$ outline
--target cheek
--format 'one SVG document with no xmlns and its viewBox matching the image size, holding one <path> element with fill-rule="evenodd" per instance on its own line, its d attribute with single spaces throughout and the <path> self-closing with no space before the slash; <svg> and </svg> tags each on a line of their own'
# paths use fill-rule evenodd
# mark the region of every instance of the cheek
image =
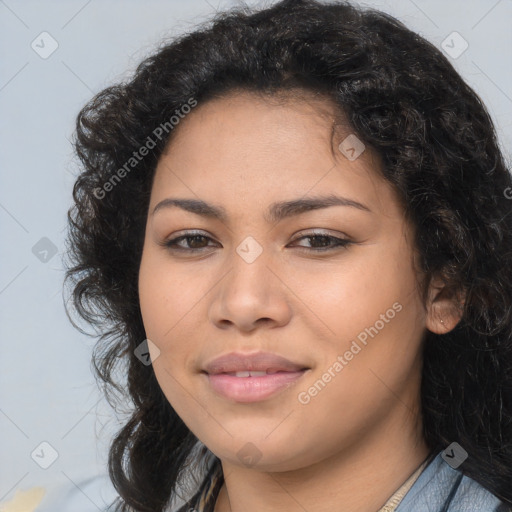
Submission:
<svg viewBox="0 0 512 512">
<path fill-rule="evenodd" d="M 153 362 L 153 368 L 159 384 L 170 403 L 181 416 L 188 417 L 190 406 L 190 391 L 201 402 L 195 388 L 192 392 L 190 385 L 196 385 L 195 377 L 191 380 L 191 375 L 197 371 L 197 355 L 203 347 L 208 318 L 205 306 L 205 298 L 214 283 L 210 283 L 205 275 L 190 267 L 171 265 L 165 255 L 150 249 L 143 255 L 139 275 L 139 297 L 142 317 L 146 335 L 158 348 L 159 356 Z"/>
<path fill-rule="evenodd" d="M 181 278 L 157 255 L 149 251 L 143 254 L 139 275 L 139 296 L 141 312 L 146 335 L 159 349 L 158 357 L 152 359 L 152 366 L 159 385 L 172 407 L 185 422 L 191 417 L 201 417 L 204 412 L 196 395 L 196 401 L 190 400 L 190 390 L 186 392 L 188 374 L 191 365 L 190 356 L 195 350 L 193 333 L 200 327 L 193 321 L 194 305 L 199 306 L 198 302 L 203 294 L 185 278 Z M 199 406 L 197 410 L 190 410 L 194 403 Z"/>
<path fill-rule="evenodd" d="M 193 309 L 205 295 L 204 282 L 192 273 L 188 275 L 174 266 L 170 265 L 167 259 L 149 248 L 143 255 L 139 273 L 139 296 L 141 312 L 147 336 L 151 339 L 151 336 L 162 344 L 161 350 L 168 344 L 168 340 L 172 340 L 176 329 L 180 327 L 187 315 L 193 315 Z"/>
<path fill-rule="evenodd" d="M 411 321 L 416 324 L 419 311 L 419 296 L 416 286 L 416 275 L 409 252 L 405 252 L 403 244 L 397 243 L 396 247 L 390 246 L 361 247 L 332 264 L 313 263 L 289 276 L 291 287 L 299 300 L 297 304 L 310 319 L 310 327 L 321 337 L 331 341 L 335 340 L 343 349 L 343 343 L 354 338 L 362 331 L 378 322 L 378 327 L 382 327 L 383 320 L 388 332 L 405 322 Z M 386 317 L 381 321 L 381 314 Z M 399 314 L 396 309 L 402 309 Z"/>
<path fill-rule="evenodd" d="M 412 368 L 416 368 L 425 321 L 424 315 L 416 285 L 416 275 L 411 258 L 398 243 L 395 250 L 366 252 L 364 258 L 353 258 L 353 265 L 337 265 L 327 275 L 302 275 L 301 299 L 316 315 L 307 314 L 311 321 L 309 328 L 315 348 L 315 357 L 318 363 L 314 377 L 309 384 L 313 387 L 301 389 L 305 401 L 315 402 L 309 410 L 329 408 L 329 404 L 338 404 L 340 408 L 333 411 L 333 417 L 346 421 L 341 411 L 350 412 L 357 421 L 382 409 L 381 404 L 394 396 L 379 379 L 381 375 L 391 389 L 399 389 L 403 383 L 410 378 Z"/>
<path fill-rule="evenodd" d="M 381 258 L 368 258 L 363 264 L 344 270 L 329 273 L 329 277 L 321 286 L 317 279 L 310 278 L 305 283 L 301 293 L 305 303 L 321 318 L 321 322 L 312 315 L 315 325 L 325 325 L 322 332 L 327 332 L 326 336 L 312 336 L 318 365 L 310 380 L 297 391 L 302 413 L 308 416 L 308 427 L 322 429 L 326 438 L 347 440 L 353 435 L 355 440 L 366 427 L 373 424 L 397 403 L 396 394 L 400 394 L 404 403 L 413 403 L 414 399 L 410 396 L 404 397 L 413 372 L 417 371 L 421 337 L 424 328 L 422 322 L 422 310 L 416 289 L 415 272 L 404 257 L 399 265 L 394 259 L 383 265 Z M 330 419 L 327 427 L 324 422 L 327 411 Z"/>
</svg>

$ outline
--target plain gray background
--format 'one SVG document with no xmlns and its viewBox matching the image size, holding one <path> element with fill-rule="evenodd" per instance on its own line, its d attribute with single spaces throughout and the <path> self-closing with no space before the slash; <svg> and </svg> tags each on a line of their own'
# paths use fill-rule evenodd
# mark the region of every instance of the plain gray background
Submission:
<svg viewBox="0 0 512 512">
<path fill-rule="evenodd" d="M 71 204 L 71 190 L 76 169 L 70 142 L 77 112 L 92 95 L 119 79 L 126 78 L 140 60 L 152 52 L 162 37 L 190 30 L 215 12 L 238 3 L 210 0 L 166 0 L 127 1 L 99 0 L 45 1 L 0 0 L 0 30 L 1 54 L 0 83 L 0 160 L 1 164 L 0 217 L 2 244 L 0 267 L 1 354 L 0 363 L 0 504 L 12 500 L 17 489 L 27 490 L 37 486 L 45 487 L 47 493 L 38 511 L 72 510 L 76 512 L 101 510 L 114 495 L 107 478 L 105 466 L 109 437 L 116 427 L 116 419 L 97 389 L 89 366 L 93 340 L 82 335 L 71 326 L 64 312 L 62 293 L 64 240 L 66 233 L 66 213 Z M 512 0 L 375 0 L 358 3 L 387 11 L 441 48 L 442 42 L 456 30 L 469 45 L 458 58 L 449 57 L 468 83 L 476 90 L 490 111 L 509 162 L 512 137 L 512 31 Z M 52 461 L 52 449 L 41 442 L 49 443 L 58 456 L 46 470 L 40 467 Z M 57 43 L 57 50 L 45 59 L 46 53 Z M 250 0 L 248 5 L 264 5 Z M 462 48 L 456 39 L 455 49 Z"/>
</svg>

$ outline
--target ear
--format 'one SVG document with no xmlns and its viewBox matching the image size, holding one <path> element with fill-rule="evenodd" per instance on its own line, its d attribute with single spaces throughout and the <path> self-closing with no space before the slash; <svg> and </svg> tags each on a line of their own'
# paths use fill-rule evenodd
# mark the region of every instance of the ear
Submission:
<svg viewBox="0 0 512 512">
<path fill-rule="evenodd" d="M 427 329 L 436 334 L 444 334 L 455 328 L 462 316 L 465 298 L 462 294 L 458 294 L 448 288 L 443 280 L 438 275 L 431 279 L 429 286 L 426 306 L 427 310 L 426 325 Z"/>
</svg>

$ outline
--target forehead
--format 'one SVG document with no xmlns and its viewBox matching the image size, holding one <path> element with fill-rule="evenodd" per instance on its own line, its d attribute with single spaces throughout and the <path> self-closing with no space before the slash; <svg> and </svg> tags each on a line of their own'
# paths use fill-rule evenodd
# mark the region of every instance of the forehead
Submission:
<svg viewBox="0 0 512 512">
<path fill-rule="evenodd" d="M 264 201 L 267 205 L 273 201 L 309 195 L 326 195 L 336 190 L 346 196 L 351 194 L 367 201 L 385 204 L 389 186 L 380 173 L 381 161 L 377 154 L 366 147 L 357 159 L 349 160 L 337 146 L 349 136 L 355 137 L 330 100 L 307 93 L 303 96 L 277 96 L 269 97 L 247 92 L 237 92 L 200 104 L 180 122 L 158 164 L 153 189 L 153 206 L 171 192 L 197 199 L 215 198 L 217 202 L 247 201 L 247 206 Z"/>
<path fill-rule="evenodd" d="M 330 149 L 332 140 L 337 134 L 338 138 L 349 129 L 342 114 L 333 102 L 328 97 L 307 91 L 294 91 L 269 94 L 240 90 L 235 90 L 201 103 L 180 123 L 166 150 L 189 144 L 194 137 L 195 144 L 219 153 L 226 145 L 234 149 L 239 140 L 248 148 L 258 145 L 260 153 L 265 144 L 269 151 L 276 148 L 287 150 L 293 141 L 303 141 L 305 136 L 310 140 L 309 151 L 313 149 L 313 143 L 318 150 Z M 298 153 L 300 148 L 294 146 L 293 150 Z"/>
</svg>

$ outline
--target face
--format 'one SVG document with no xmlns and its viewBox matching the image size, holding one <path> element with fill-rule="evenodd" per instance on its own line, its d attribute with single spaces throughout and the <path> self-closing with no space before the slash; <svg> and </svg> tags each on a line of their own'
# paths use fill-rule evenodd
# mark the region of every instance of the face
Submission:
<svg viewBox="0 0 512 512">
<path fill-rule="evenodd" d="M 413 234 L 391 186 L 379 175 L 380 160 L 367 148 L 357 157 L 359 145 L 352 152 L 353 138 L 337 147 L 351 132 L 346 131 L 334 142 L 328 101 L 307 97 L 278 102 L 241 92 L 198 105 L 183 121 L 157 167 L 150 200 L 139 278 L 140 305 L 146 334 L 151 343 L 154 373 L 168 401 L 190 429 L 220 459 L 240 466 L 248 461 L 262 469 L 283 470 L 304 467 L 364 444 L 401 427 L 418 403 L 421 366 L 420 350 L 425 328 L 425 312 L 418 289 Z M 295 366 L 272 376 L 229 376 L 204 372 L 215 358 L 235 352 L 244 355 L 267 352 L 290 360 Z M 157 205 L 168 198 L 204 202 L 201 209 L 189 203 Z M 341 199 L 322 204 L 321 199 L 336 197 Z"/>
</svg>

